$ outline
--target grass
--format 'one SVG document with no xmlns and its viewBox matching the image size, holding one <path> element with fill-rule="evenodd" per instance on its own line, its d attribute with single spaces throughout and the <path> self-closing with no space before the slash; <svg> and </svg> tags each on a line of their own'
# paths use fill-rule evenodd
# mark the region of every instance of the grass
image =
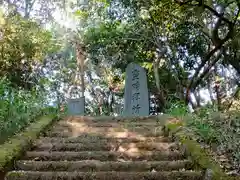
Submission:
<svg viewBox="0 0 240 180">
<path fill-rule="evenodd" d="M 197 110 L 196 113 L 189 113 L 187 108 L 183 105 L 178 105 L 177 107 L 173 106 L 169 111 L 170 114 L 174 116 L 184 120 L 187 129 L 192 132 L 194 140 L 201 144 L 201 147 L 209 150 L 212 156 L 221 166 L 224 171 L 232 174 L 239 175 L 240 173 L 240 112 L 236 111 L 225 112 L 223 113 L 218 111 L 214 108 L 208 107 L 203 107 Z"/>
<path fill-rule="evenodd" d="M 201 118 L 197 117 L 191 118 L 187 121 L 187 126 L 196 134 L 196 138 L 198 142 L 205 144 L 205 146 L 209 148 L 213 151 L 216 158 L 222 164 L 223 168 L 227 171 L 231 171 L 235 169 L 240 170 L 240 112 L 227 112 L 229 113 L 211 112 L 207 117 Z"/>
<path fill-rule="evenodd" d="M 191 114 L 187 113 L 187 111 L 183 114 L 177 114 L 175 110 L 173 114 L 176 118 L 182 119 L 182 123 L 170 123 L 166 125 L 169 132 L 175 136 L 184 146 L 188 153 L 196 164 L 201 168 L 206 169 L 211 169 L 213 172 L 213 179 L 219 180 L 222 179 L 226 180 L 235 179 L 239 179 L 239 177 L 234 177 L 226 176 L 225 172 L 227 172 L 222 163 L 219 159 L 219 155 L 225 156 L 225 160 L 230 161 L 232 169 L 239 169 L 240 165 L 239 160 L 239 156 L 235 156 L 239 153 L 240 134 L 236 132 L 240 130 L 238 125 L 240 118 L 239 112 L 234 112 L 224 113 L 216 112 L 211 109 L 204 108 L 199 110 L 197 114 Z"/>
</svg>

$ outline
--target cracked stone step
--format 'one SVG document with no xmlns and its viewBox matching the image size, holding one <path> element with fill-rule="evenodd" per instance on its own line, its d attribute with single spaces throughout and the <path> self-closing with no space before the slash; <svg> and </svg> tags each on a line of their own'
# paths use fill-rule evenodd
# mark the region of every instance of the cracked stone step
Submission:
<svg viewBox="0 0 240 180">
<path fill-rule="evenodd" d="M 109 151 L 79 151 L 81 152 L 65 151 L 60 152 L 58 151 L 54 151 L 50 152 L 46 151 L 27 151 L 23 159 L 24 160 L 46 161 L 59 161 L 64 160 L 68 161 L 75 160 L 75 161 L 80 160 L 90 160 L 111 161 L 132 160 L 147 160 L 151 161 L 178 160 L 183 160 L 184 158 L 182 154 L 180 152 L 176 151 L 168 151 L 164 152 L 152 151 L 139 151 L 135 152 L 127 151 L 123 152 Z"/>
<path fill-rule="evenodd" d="M 189 170 L 193 167 L 191 161 L 187 160 L 173 161 L 129 161 L 121 162 L 109 161 L 103 162 L 95 160 L 75 161 L 27 161 L 21 160 L 16 162 L 15 166 L 17 170 L 32 171 L 80 171 L 84 172 L 89 171 L 124 171 L 128 172 L 131 171 L 135 172 L 148 171 L 169 171 L 182 169 Z"/>
<path fill-rule="evenodd" d="M 148 142 L 128 143 L 122 143 L 116 142 L 118 143 L 104 142 L 105 143 L 99 142 L 94 142 L 96 143 L 91 142 L 88 142 L 84 143 L 45 143 L 37 144 L 32 148 L 36 151 L 44 151 L 42 150 L 51 151 L 94 151 L 92 150 L 99 151 L 112 151 L 110 150 L 118 151 L 122 149 L 129 150 L 129 149 L 144 150 L 154 151 L 154 150 L 158 151 L 162 151 L 175 150 L 178 148 L 177 144 L 173 143 L 153 142 Z"/>
<path fill-rule="evenodd" d="M 7 174 L 6 179 L 7 180 L 25 180 L 29 179 L 34 180 L 38 180 L 42 179 L 47 180 L 59 179 L 66 180 L 71 180 L 75 179 L 84 180 L 138 180 L 201 180 L 202 178 L 201 174 L 200 172 L 188 171 L 182 171 L 160 172 L 108 172 L 48 172 L 26 171 L 12 171 Z"/>
<path fill-rule="evenodd" d="M 137 138 L 133 137 L 119 138 L 106 137 L 98 136 L 93 136 L 89 135 L 85 134 L 87 135 L 82 135 L 78 137 L 61 138 L 59 137 L 41 137 L 35 142 L 36 146 L 45 143 L 90 143 L 88 142 L 95 143 L 97 142 L 102 143 L 136 143 L 143 142 L 141 143 L 159 142 L 163 142 L 168 143 L 166 142 L 171 142 L 171 139 L 168 137 L 160 136 L 162 137 L 143 137 Z"/>
</svg>

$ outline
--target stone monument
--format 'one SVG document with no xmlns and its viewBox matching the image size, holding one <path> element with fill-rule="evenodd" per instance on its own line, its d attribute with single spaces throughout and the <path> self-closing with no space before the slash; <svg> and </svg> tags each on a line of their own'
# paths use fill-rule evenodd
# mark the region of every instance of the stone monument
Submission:
<svg viewBox="0 0 240 180">
<path fill-rule="evenodd" d="M 131 63 L 127 66 L 126 71 L 125 87 L 124 100 L 124 108 L 123 115 L 126 116 L 148 116 L 149 114 L 149 93 L 147 85 L 147 77 L 145 69 L 138 65 L 133 63 Z"/>
<path fill-rule="evenodd" d="M 84 115 L 85 109 L 85 98 L 83 97 L 81 97 L 77 99 L 69 99 L 68 102 L 68 114 L 71 115 Z"/>
</svg>

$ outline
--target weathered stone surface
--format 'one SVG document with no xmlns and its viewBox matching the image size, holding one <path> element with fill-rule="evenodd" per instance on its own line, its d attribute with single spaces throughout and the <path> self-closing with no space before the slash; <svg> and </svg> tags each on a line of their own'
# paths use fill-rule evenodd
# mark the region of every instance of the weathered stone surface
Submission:
<svg viewBox="0 0 240 180">
<path fill-rule="evenodd" d="M 132 63 L 130 63 L 126 69 L 125 89 L 124 100 L 124 110 L 123 115 L 126 116 L 148 116 L 149 114 L 149 94 L 147 84 L 147 80 L 146 71 L 140 66 L 136 64 Z"/>
<path fill-rule="evenodd" d="M 85 98 L 83 97 L 76 99 L 69 99 L 68 102 L 68 114 L 71 115 L 84 115 L 85 109 Z"/>
<path fill-rule="evenodd" d="M 66 132 L 70 133 L 74 133 L 74 137 L 68 138 L 62 138 L 60 135 L 54 138 L 48 137 L 41 137 L 37 142 L 33 143 L 32 148 L 25 152 L 21 159 L 14 162 L 14 170 L 7 173 L 5 180 L 25 180 L 29 179 L 34 180 L 54 180 L 73 180 L 77 179 L 82 180 L 171 180 L 202 180 L 204 174 L 198 170 L 194 170 L 194 165 L 191 159 L 187 159 L 179 150 L 179 146 L 169 138 L 163 142 L 163 136 L 155 134 L 150 137 L 146 137 L 146 131 L 162 132 L 157 130 L 163 127 L 155 120 L 148 120 L 141 117 L 132 117 L 134 118 L 125 117 L 119 120 L 108 118 L 105 122 L 102 118 L 98 118 L 79 116 L 71 116 L 57 122 L 47 132 L 60 132 L 55 135 Z M 81 133 L 77 138 L 75 133 Z M 105 132 L 110 132 L 108 137 Z M 100 131 L 103 134 L 95 134 Z M 123 133 L 119 133 L 119 130 L 124 131 Z M 122 119 L 130 119 L 130 121 Z"/>
</svg>

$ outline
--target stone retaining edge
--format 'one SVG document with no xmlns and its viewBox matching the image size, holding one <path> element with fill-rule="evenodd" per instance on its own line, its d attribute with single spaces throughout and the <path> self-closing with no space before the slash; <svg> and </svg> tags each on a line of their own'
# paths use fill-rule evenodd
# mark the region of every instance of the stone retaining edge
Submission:
<svg viewBox="0 0 240 180">
<path fill-rule="evenodd" d="M 3 172 L 12 167 L 14 160 L 19 158 L 24 152 L 30 148 L 33 142 L 37 139 L 41 132 L 42 132 L 47 128 L 52 125 L 52 123 L 60 119 L 61 117 L 55 114 L 51 114 L 49 115 L 45 115 L 40 117 L 33 123 L 32 123 L 23 131 L 14 136 L 4 143 L 4 144 L 0 145 L 0 172 Z"/>
</svg>

